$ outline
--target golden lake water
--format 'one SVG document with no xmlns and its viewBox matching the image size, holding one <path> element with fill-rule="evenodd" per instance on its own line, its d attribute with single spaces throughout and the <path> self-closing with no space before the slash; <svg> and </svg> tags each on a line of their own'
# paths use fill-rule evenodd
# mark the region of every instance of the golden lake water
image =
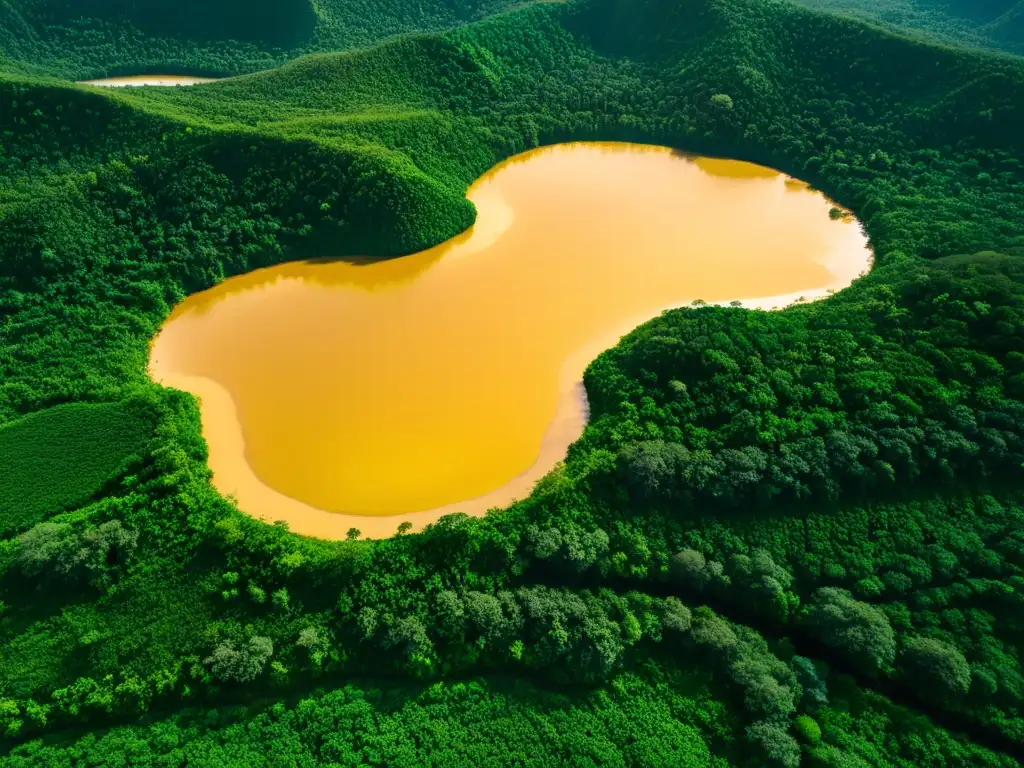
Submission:
<svg viewBox="0 0 1024 768">
<path fill-rule="evenodd" d="M 586 424 L 587 405 L 580 378 L 588 362 L 641 322 L 667 309 L 700 300 L 769 309 L 843 288 L 870 267 L 871 254 L 862 228 L 850 217 L 830 217 L 833 204 L 820 193 L 771 169 L 736 161 L 686 156 L 665 148 L 614 143 L 573 143 L 530 151 L 496 166 L 468 190 L 479 214 L 473 228 L 442 245 L 402 258 L 366 263 L 334 260 L 294 262 L 232 278 L 177 305 L 152 345 L 150 371 L 157 381 L 198 395 L 215 487 L 235 498 L 243 511 L 269 521 L 283 520 L 297 533 L 337 539 L 353 527 L 371 537 L 390 536 L 404 520 L 417 529 L 449 512 L 479 514 L 528 495 L 534 484 L 560 460 Z"/>
</svg>

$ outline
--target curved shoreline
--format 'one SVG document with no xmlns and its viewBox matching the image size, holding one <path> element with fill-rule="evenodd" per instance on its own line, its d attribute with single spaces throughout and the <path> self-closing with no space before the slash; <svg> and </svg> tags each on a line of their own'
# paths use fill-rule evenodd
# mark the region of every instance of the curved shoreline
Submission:
<svg viewBox="0 0 1024 768">
<path fill-rule="evenodd" d="M 537 483 L 563 459 L 569 446 L 580 437 L 589 419 L 589 404 L 581 377 L 586 367 L 600 353 L 614 346 L 622 336 L 653 318 L 646 317 L 623 325 L 624 330 L 613 339 L 609 336 L 586 346 L 565 363 L 556 412 L 544 435 L 537 458 L 531 466 L 502 486 L 482 496 L 422 511 L 389 515 L 361 515 L 324 510 L 281 493 L 260 480 L 245 459 L 245 441 L 235 402 L 226 389 L 212 379 L 171 373 L 161 377 L 160 384 L 192 393 L 199 402 L 203 427 L 220 435 L 216 447 L 208 443 L 208 465 L 215 476 L 230 476 L 234 487 L 229 491 L 217 489 L 238 504 L 238 498 L 259 498 L 272 501 L 274 513 L 245 513 L 266 523 L 285 522 L 293 533 L 330 540 L 345 540 L 349 529 L 356 528 L 364 538 L 385 538 L 396 534 L 400 523 L 409 522 L 413 533 L 449 514 L 462 513 L 477 517 L 527 497 Z M 823 288 L 818 290 L 739 300 L 742 308 L 769 311 L 783 309 L 802 300 L 815 301 L 826 297 L 837 288 Z M 688 302 L 662 310 L 667 311 L 693 305 Z M 715 306 L 726 306 L 731 302 L 715 302 Z"/>
<path fill-rule="evenodd" d="M 221 493 L 234 499 L 242 512 L 268 523 L 285 522 L 293 533 L 339 541 L 354 527 L 367 539 L 394 536 L 400 524 L 409 522 L 415 532 L 449 514 L 460 513 L 481 517 L 490 510 L 503 508 L 529 495 L 537 483 L 565 458 L 568 447 L 581 436 L 589 417 L 589 405 L 581 378 L 588 364 L 603 351 L 616 345 L 622 336 L 656 316 L 658 311 L 633 317 L 579 349 L 566 359 L 559 374 L 556 410 L 544 433 L 536 456 L 531 465 L 499 487 L 483 495 L 414 512 L 391 514 L 354 514 L 327 510 L 291 497 L 262 482 L 247 460 L 244 434 L 233 397 L 222 385 L 208 378 L 163 371 L 151 353 L 150 376 L 159 383 L 192 393 L 199 401 L 204 434 L 218 435 L 214 445 L 208 439 L 209 455 L 208 464 L 214 476 L 214 485 Z M 443 248 L 444 260 L 473 254 L 496 242 L 515 220 L 515 214 L 494 184 L 473 184 L 466 196 L 476 204 L 479 218 L 469 230 L 434 248 Z M 738 297 L 734 300 L 707 302 L 721 306 L 737 303 L 747 309 L 771 310 L 827 297 L 870 269 L 873 256 L 865 237 L 864 259 L 834 257 L 822 263 L 831 279 L 819 288 L 769 296 Z M 698 295 L 660 309 L 664 311 L 693 305 Z M 498 164 L 493 170 L 522 159 L 516 156 Z M 777 171 L 787 185 L 801 183 Z M 258 510 L 248 508 L 247 500 L 259 499 Z"/>
</svg>

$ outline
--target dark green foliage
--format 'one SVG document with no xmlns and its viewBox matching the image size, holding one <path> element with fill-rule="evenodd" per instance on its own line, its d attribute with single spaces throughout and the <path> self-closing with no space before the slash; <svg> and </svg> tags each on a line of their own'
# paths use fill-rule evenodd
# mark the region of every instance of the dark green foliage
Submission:
<svg viewBox="0 0 1024 768">
<path fill-rule="evenodd" d="M 901 655 L 901 666 L 909 681 L 940 697 L 954 697 L 966 695 L 971 687 L 971 670 L 962 653 L 956 648 L 941 641 L 928 638 L 915 638 L 906 643 Z"/>
<path fill-rule="evenodd" d="M 848 591 L 828 587 L 816 590 L 806 611 L 807 621 L 824 641 L 866 671 L 873 673 L 889 668 L 895 659 L 896 647 L 895 635 L 885 614 L 876 608 L 852 598 Z"/>
<path fill-rule="evenodd" d="M 965 45 L 992 48 L 1019 54 L 1024 53 L 1024 4 L 1019 0 L 797 0 L 810 7 L 840 11 L 891 24 L 906 30 L 931 36 L 944 41 Z"/>
<path fill-rule="evenodd" d="M 800 746 L 783 725 L 769 722 L 757 722 L 747 728 L 747 738 L 755 745 L 762 756 L 766 765 L 781 768 L 797 768 L 800 764 Z"/>
<path fill-rule="evenodd" d="M 253 681 L 262 673 L 267 662 L 273 653 L 273 643 L 269 638 L 258 636 L 251 636 L 245 644 L 237 648 L 231 641 L 225 641 L 214 648 L 210 656 L 203 662 L 209 665 L 212 673 L 217 679 L 227 682 L 245 683 Z"/>
<path fill-rule="evenodd" d="M 665 601 L 661 621 L 664 628 L 668 630 L 682 633 L 690 629 L 692 616 L 691 611 L 676 598 L 668 597 Z"/>
<path fill-rule="evenodd" d="M 441 683 L 425 688 L 349 684 L 320 696 L 305 698 L 292 707 L 279 703 L 257 716 L 233 708 L 180 716 L 147 727 L 119 728 L 74 748 L 89 763 L 119 762 L 130 748 L 133 762 L 167 760 L 171 763 L 236 768 L 272 764 L 322 765 L 453 766 L 554 766 L 569 763 L 584 766 L 672 766 L 676 768 L 716 768 L 727 763 L 712 756 L 708 743 L 729 735 L 730 725 L 702 683 L 658 672 L 623 675 L 612 684 L 593 692 L 556 694 L 526 683 L 499 680 Z M 3 763 L 11 768 L 54 768 L 71 764 L 71 750 L 27 745 Z M 698 729 L 684 722 L 697 716 L 706 718 Z"/>
<path fill-rule="evenodd" d="M 511 6 L 504 0 L 444 0 L 420 4 L 396 0 L 254 0 L 9 0 L 0 5 L 0 63 L 5 57 L 26 70 L 79 79 L 138 72 L 231 75 L 268 69 L 303 54 L 361 47 L 397 34 L 449 28 Z"/>
<path fill-rule="evenodd" d="M 1009 733 L 1019 734 L 1022 693 L 1024 689 L 1019 650 L 1024 644 L 1020 629 L 1017 589 L 1022 582 L 1020 527 L 1024 510 L 1018 498 L 954 496 L 941 500 L 905 501 L 811 511 L 798 515 L 755 515 L 696 521 L 681 528 L 677 546 L 700 546 L 711 557 L 728 558 L 732 552 L 769 548 L 776 564 L 793 574 L 795 580 L 785 592 L 787 604 L 802 603 L 804 611 L 784 615 L 757 609 L 764 599 L 722 583 L 697 594 L 771 621 L 774 626 L 808 632 L 818 643 L 826 640 L 822 627 L 805 620 L 814 608 L 814 590 L 824 585 L 851 591 L 852 598 L 884 613 L 900 649 L 916 638 L 927 637 L 957 649 L 970 666 L 971 686 L 968 696 L 943 697 L 916 676 L 902 674 L 899 650 L 893 675 L 902 677 L 901 688 L 916 700 L 977 718 Z M 806 695 L 800 707 L 814 711 L 806 691 L 815 687 L 803 662 L 793 663 Z M 672 563 L 668 552 L 650 552 L 642 559 L 633 554 L 629 568 L 648 567 L 660 557 L 667 564 Z M 613 553 L 624 545 L 613 539 L 610 546 Z"/>
<path fill-rule="evenodd" d="M 541 529 L 532 525 L 525 534 L 531 554 L 539 560 L 547 561 L 548 566 L 560 565 L 571 571 L 582 572 L 593 566 L 599 558 L 606 556 L 608 551 L 608 536 L 603 530 L 587 531 L 574 524 L 570 523 L 561 530 L 554 528 Z"/>
<path fill-rule="evenodd" d="M 829 703 L 827 685 L 817 665 L 810 659 L 800 656 L 794 656 L 790 662 L 797 680 L 802 690 L 802 697 L 799 703 L 799 709 L 813 713 Z"/>
<path fill-rule="evenodd" d="M 899 269 L 883 268 L 864 280 L 854 298 L 776 314 L 715 307 L 671 312 L 635 331 L 590 366 L 586 380 L 597 419 L 585 439 L 618 452 L 619 477 L 637 500 L 703 509 L 883 495 L 909 483 L 941 484 L 1017 470 L 1024 461 L 1020 376 L 1024 257 L 980 254 L 925 264 L 906 263 Z M 625 442 L 644 433 L 658 439 Z M 669 385 L 681 381 L 686 391 Z"/>
<path fill-rule="evenodd" d="M 97 572 L 112 564 L 123 562 L 136 547 L 138 537 L 136 532 L 124 528 L 118 520 L 112 520 L 77 534 L 68 523 L 43 522 L 18 536 L 15 563 L 27 576 L 47 578 L 54 575 L 66 577 Z"/>
<path fill-rule="evenodd" d="M 817 768 L 980 768 L 1000 768 L 1019 764 L 1012 758 L 991 753 L 959 740 L 935 726 L 924 717 L 894 706 L 873 692 L 861 690 L 850 681 L 843 681 L 843 706 L 825 710 L 817 717 L 822 733 L 822 743 L 811 751 L 809 764 Z"/>
<path fill-rule="evenodd" d="M 83 503 L 140 452 L 152 433 L 154 417 L 150 410 L 139 404 L 125 403 L 69 404 L 47 409 L 0 428 L 0 534 L 16 532 L 60 511 Z"/>
<path fill-rule="evenodd" d="M 141 3 L 130 0 L 47 0 L 26 5 L 29 16 L 60 27 L 70 27 L 83 22 L 90 27 L 112 22 L 130 24 L 148 35 L 159 37 L 182 37 L 201 40 L 237 40 L 279 47 L 291 47 L 306 41 L 312 33 L 316 22 L 316 15 L 309 0 L 213 0 L 151 0 Z"/>
<path fill-rule="evenodd" d="M 619 675 L 611 684 L 589 692 L 552 693 L 525 682 L 498 679 L 436 684 L 426 688 L 353 684 L 288 705 L 281 702 L 256 715 L 239 708 L 186 712 L 145 727 L 123 727 L 87 737 L 67 748 L 36 743 L 19 747 L 3 764 L 12 768 L 63 768 L 77 761 L 116 765 L 129 750 L 136 762 L 186 760 L 189 765 L 248 766 L 287 761 L 302 765 L 342 761 L 360 765 L 377 759 L 389 765 L 556 766 L 570 761 L 587 766 L 655 766 L 724 768 L 738 763 L 721 746 L 730 742 L 735 727 L 723 705 L 712 697 L 704 680 L 683 677 L 650 665 L 644 671 Z M 943 755 L 951 765 L 1003 768 L 1014 763 L 960 741 L 939 729 L 923 730 L 924 722 L 875 698 L 854 692 L 842 710 L 830 711 L 827 728 L 834 727 L 845 747 L 822 745 L 814 751 L 814 765 L 911 768 L 917 758 L 930 768 L 943 764 L 926 759 Z M 783 732 L 760 728 L 770 744 L 787 743 Z M 886 743 L 888 757 L 880 757 L 880 743 Z"/>
</svg>

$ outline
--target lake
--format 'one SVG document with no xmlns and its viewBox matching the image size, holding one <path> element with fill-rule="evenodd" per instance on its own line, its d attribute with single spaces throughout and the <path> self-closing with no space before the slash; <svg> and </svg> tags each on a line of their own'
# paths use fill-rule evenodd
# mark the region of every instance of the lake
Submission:
<svg viewBox="0 0 1024 768">
<path fill-rule="evenodd" d="M 172 75 L 137 75 L 131 76 L 79 81 L 78 84 L 108 87 L 155 86 L 190 86 L 215 81 L 219 78 L 212 78 Z"/>
<path fill-rule="evenodd" d="M 150 371 L 157 381 L 198 395 L 215 486 L 238 500 L 241 510 L 268 521 L 285 520 L 298 533 L 338 540 L 351 526 L 372 537 L 392 535 L 403 520 L 417 529 L 455 510 L 476 515 L 528 495 L 535 482 L 559 462 L 585 425 L 588 410 L 580 379 L 587 363 L 636 325 L 666 309 L 701 300 L 769 309 L 843 288 L 870 267 L 871 255 L 862 227 L 847 214 L 838 217 L 824 195 L 771 169 L 736 161 L 687 156 L 665 148 L 615 143 L 573 143 L 532 150 L 494 167 L 467 192 L 479 211 L 473 228 L 442 245 L 406 257 L 374 262 L 327 260 L 290 263 L 236 277 L 188 298 L 175 308 L 152 344 Z"/>
</svg>

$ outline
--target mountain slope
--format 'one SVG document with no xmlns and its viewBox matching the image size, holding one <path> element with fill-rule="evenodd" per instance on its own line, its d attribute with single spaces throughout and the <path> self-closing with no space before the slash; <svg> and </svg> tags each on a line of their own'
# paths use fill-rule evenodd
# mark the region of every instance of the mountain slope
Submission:
<svg viewBox="0 0 1024 768">
<path fill-rule="evenodd" d="M 933 37 L 938 40 L 964 45 L 989 48 L 1015 54 L 1024 54 L 1024 3 L 1020 0 L 794 0 L 809 7 L 853 14 Z"/>
<path fill-rule="evenodd" d="M 507 8 L 515 0 L 432 0 L 426 3 L 410 3 L 405 0 L 267 0 L 154 0 L 144 3 L 127 0 L 1 0 L 0 5 L 0 55 L 41 72 L 72 79 L 89 79 L 113 74 L 178 73 L 220 76 L 266 69 L 306 53 L 346 49 L 367 45 L 396 34 L 449 28 Z"/>
</svg>

